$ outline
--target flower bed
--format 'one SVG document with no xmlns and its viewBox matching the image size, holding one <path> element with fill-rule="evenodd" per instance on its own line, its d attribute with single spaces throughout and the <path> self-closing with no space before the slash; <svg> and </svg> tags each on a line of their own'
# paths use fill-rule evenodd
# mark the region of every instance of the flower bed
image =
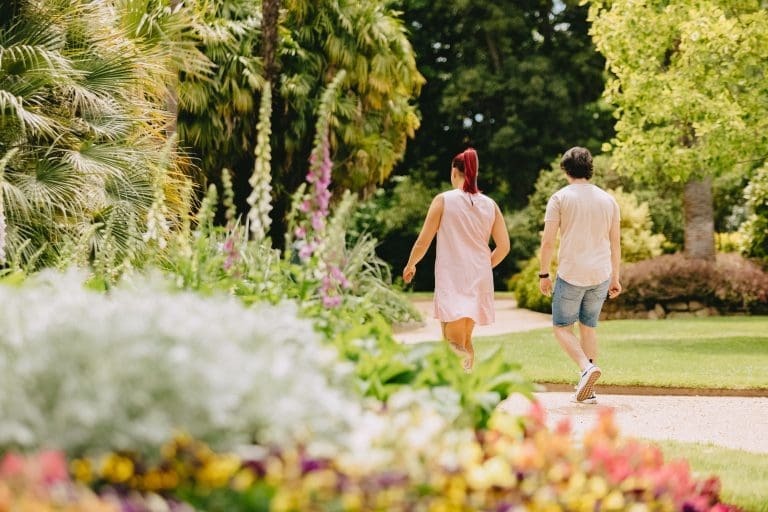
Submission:
<svg viewBox="0 0 768 512">
<path fill-rule="evenodd" d="M 218 454 L 187 436 L 178 437 L 164 447 L 159 462 L 152 463 L 125 453 L 107 455 L 100 463 L 78 460 L 73 465 L 80 480 L 103 492 L 119 495 L 133 492 L 158 493 L 180 499 L 201 510 L 254 511 L 455 511 L 488 510 L 503 512 L 517 510 L 658 510 L 719 511 L 737 510 L 720 502 L 718 479 L 694 479 L 685 461 L 665 462 L 658 447 L 620 438 L 610 413 L 604 413 L 580 445 L 573 442 L 567 422 L 550 431 L 545 427 L 543 410 L 535 404 L 528 416 L 519 419 L 504 413 L 495 414 L 487 431 L 451 430 L 437 417 L 419 410 L 395 414 L 387 424 L 392 428 L 371 436 L 368 457 L 360 459 L 347 449 L 328 457 L 314 455 L 300 445 L 277 447 L 250 447 L 239 454 Z"/>
</svg>

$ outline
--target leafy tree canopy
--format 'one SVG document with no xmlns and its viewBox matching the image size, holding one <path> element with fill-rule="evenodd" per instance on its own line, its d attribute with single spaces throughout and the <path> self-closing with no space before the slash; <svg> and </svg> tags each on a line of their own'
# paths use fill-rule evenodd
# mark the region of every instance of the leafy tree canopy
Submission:
<svg viewBox="0 0 768 512">
<path fill-rule="evenodd" d="M 765 57 L 768 53 L 768 12 L 762 9 L 758 0 L 688 0 L 680 1 L 654 0 L 642 2 L 592 0 L 590 8 L 591 32 L 600 52 L 605 56 L 611 76 L 606 87 L 605 98 L 617 107 L 616 137 L 613 141 L 614 161 L 621 170 L 652 179 L 660 178 L 681 182 L 721 174 L 743 163 L 742 170 L 765 155 L 768 141 L 768 90 L 765 86 L 766 76 Z"/>
<path fill-rule="evenodd" d="M 341 187 L 361 191 L 383 181 L 404 153 L 407 138 L 414 135 L 419 123 L 414 99 L 418 94 L 424 78 L 417 71 L 414 55 L 402 22 L 389 1 L 373 0 L 310 1 L 306 0 L 284 0 L 278 22 L 277 81 L 275 85 L 273 127 L 273 173 L 276 202 L 275 217 L 279 228 L 288 198 L 303 180 L 306 173 L 314 134 L 312 129 L 321 92 L 338 70 L 346 71 L 340 99 L 334 107 L 331 140 L 334 163 L 334 181 Z M 192 145 L 207 176 L 216 176 L 223 167 L 233 169 L 242 198 L 249 187 L 245 183 L 253 165 L 252 149 L 255 143 L 256 108 L 265 77 L 260 53 L 262 29 L 262 2 L 255 0 L 215 1 L 199 5 L 201 22 L 197 29 L 203 51 L 217 66 L 212 79 L 182 77 L 180 115 L 182 140 Z"/>
<path fill-rule="evenodd" d="M 502 203 L 503 208 L 523 206 L 540 170 L 568 147 L 580 145 L 596 150 L 611 136 L 611 114 L 599 100 L 603 88 L 602 59 L 595 51 L 588 34 L 587 10 L 573 1 L 531 0 L 504 0 L 496 2 L 473 2 L 466 0 L 401 0 L 399 4 L 403 10 L 420 69 L 427 81 L 419 101 L 423 123 L 414 142 L 410 144 L 402 170 L 434 186 L 446 178 L 451 157 L 469 144 L 478 149 L 481 163 L 480 185 Z"/>
</svg>

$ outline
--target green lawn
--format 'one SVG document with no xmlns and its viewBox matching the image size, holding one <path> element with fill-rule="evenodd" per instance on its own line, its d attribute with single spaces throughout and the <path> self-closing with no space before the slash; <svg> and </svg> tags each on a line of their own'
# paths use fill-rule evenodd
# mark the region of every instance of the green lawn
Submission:
<svg viewBox="0 0 768 512">
<path fill-rule="evenodd" d="M 712 445 L 696 443 L 685 443 L 670 441 L 651 441 L 663 450 L 666 460 L 686 459 L 697 477 L 705 478 L 713 474 L 719 476 L 722 486 L 721 496 L 724 501 L 741 507 L 747 512 L 768 512 L 768 455 L 724 448 Z"/>
<path fill-rule="evenodd" d="M 652 321 L 642 320 L 622 320 L 601 322 L 598 328 L 599 363 L 604 372 L 600 384 L 737 389 L 768 389 L 768 316 L 756 317 L 714 317 L 708 318 Z M 555 340 L 550 329 L 539 329 L 534 331 L 476 339 L 476 348 L 480 356 L 498 347 L 502 349 L 503 356 L 522 365 L 523 375 L 536 382 L 573 383 L 576 379 L 576 368 Z"/>
</svg>

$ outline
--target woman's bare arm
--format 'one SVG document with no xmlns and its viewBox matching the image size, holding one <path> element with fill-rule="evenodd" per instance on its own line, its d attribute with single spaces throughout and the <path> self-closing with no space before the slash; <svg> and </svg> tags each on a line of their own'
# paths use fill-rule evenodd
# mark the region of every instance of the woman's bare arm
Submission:
<svg viewBox="0 0 768 512">
<path fill-rule="evenodd" d="M 497 204 L 495 206 L 495 217 L 492 229 L 492 236 L 495 246 L 495 247 L 491 254 L 491 261 L 492 267 L 495 267 L 506 257 L 510 250 L 510 241 L 508 231 L 502 214 Z"/>
<path fill-rule="evenodd" d="M 444 200 L 442 195 L 438 195 L 433 200 L 428 211 L 424 224 L 418 237 L 412 249 L 408 262 L 403 271 L 403 278 L 406 283 L 410 283 L 415 275 L 416 265 L 424 257 L 436 234 L 440 224 L 444 206 Z"/>
</svg>

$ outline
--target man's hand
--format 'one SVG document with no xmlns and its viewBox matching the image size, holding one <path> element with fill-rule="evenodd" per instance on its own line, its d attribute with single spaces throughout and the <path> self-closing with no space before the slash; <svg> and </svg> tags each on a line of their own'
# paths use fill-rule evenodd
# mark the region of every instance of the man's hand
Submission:
<svg viewBox="0 0 768 512">
<path fill-rule="evenodd" d="M 611 300 L 619 296 L 622 291 L 622 287 L 618 279 L 612 279 L 609 286 L 608 295 Z"/>
<path fill-rule="evenodd" d="M 539 285 L 541 293 L 546 296 L 551 296 L 553 287 L 552 281 L 550 277 L 544 278 L 539 278 Z"/>
<path fill-rule="evenodd" d="M 413 265 L 408 265 L 404 268 L 402 276 L 405 283 L 410 283 L 415 275 L 416 271 L 416 267 Z"/>
</svg>

